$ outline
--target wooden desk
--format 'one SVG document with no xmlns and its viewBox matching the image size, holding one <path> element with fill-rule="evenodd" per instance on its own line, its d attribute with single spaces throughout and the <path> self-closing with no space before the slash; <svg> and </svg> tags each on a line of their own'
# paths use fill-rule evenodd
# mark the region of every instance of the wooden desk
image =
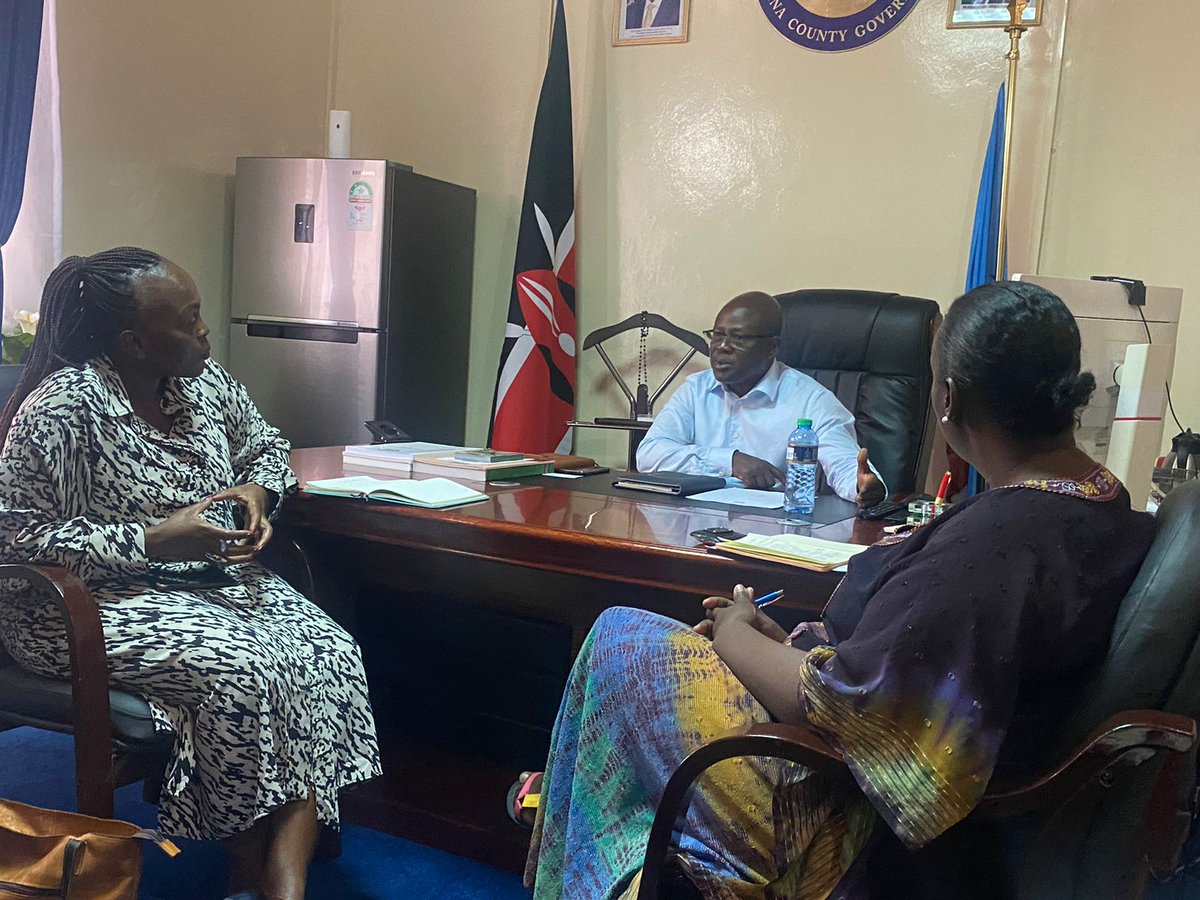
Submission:
<svg viewBox="0 0 1200 900">
<path fill-rule="evenodd" d="M 540 766 L 571 657 L 597 616 L 610 605 L 636 606 L 689 622 L 701 619 L 699 600 L 743 582 L 763 592 L 783 587 L 787 597 L 771 609 L 784 625 L 817 615 L 841 576 L 708 553 L 689 536 L 692 530 L 723 525 L 744 532 L 777 533 L 794 527 L 763 513 L 697 507 L 649 495 L 603 496 L 554 486 L 554 479 L 538 478 L 535 484 L 487 488 L 488 501 L 441 511 L 302 494 L 286 503 L 276 524 L 280 533 L 298 541 L 310 554 L 323 603 L 362 641 L 384 745 L 385 778 L 346 795 L 344 806 L 351 819 L 492 864 L 519 870 L 529 836 L 508 822 L 501 807 L 504 790 L 520 768 Z M 294 450 L 292 464 L 301 482 L 342 475 L 341 448 Z M 880 525 L 851 519 L 811 530 L 814 535 L 868 543 L 880 534 Z M 404 706 L 403 715 L 389 715 L 386 705 Z"/>
<path fill-rule="evenodd" d="M 482 603 L 494 605 L 503 594 L 502 608 L 541 619 L 571 624 L 581 638 L 601 611 L 612 604 L 634 605 L 676 617 L 695 617 L 700 597 L 727 592 L 740 581 L 763 591 L 783 588 L 787 593 L 775 610 L 816 616 L 841 576 L 708 553 L 690 535 L 690 531 L 722 525 L 742 532 L 775 533 L 797 529 L 770 515 L 690 507 L 644 495 L 612 497 L 546 486 L 547 478 L 537 484 L 486 488 L 490 501 L 446 510 L 434 510 L 303 494 L 287 503 L 278 526 L 344 575 L 412 588 L 422 581 L 428 589 L 471 589 Z M 301 482 L 343 474 L 339 447 L 294 450 L 292 464 Z M 868 543 L 880 536 L 880 525 L 852 519 L 811 529 L 814 536 Z"/>
</svg>

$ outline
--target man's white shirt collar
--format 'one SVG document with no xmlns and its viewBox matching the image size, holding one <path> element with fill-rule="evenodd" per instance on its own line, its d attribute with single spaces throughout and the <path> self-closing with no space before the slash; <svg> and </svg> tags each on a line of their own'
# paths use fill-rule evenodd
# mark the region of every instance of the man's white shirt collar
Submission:
<svg viewBox="0 0 1200 900">
<path fill-rule="evenodd" d="M 718 381 L 710 369 L 707 373 L 712 382 L 708 389 L 710 393 L 723 394 L 727 393 L 736 399 L 744 399 L 756 393 L 761 394 L 772 402 L 777 400 L 782 377 L 786 367 L 776 359 L 760 380 L 742 398 L 738 398 L 727 386 Z"/>
</svg>

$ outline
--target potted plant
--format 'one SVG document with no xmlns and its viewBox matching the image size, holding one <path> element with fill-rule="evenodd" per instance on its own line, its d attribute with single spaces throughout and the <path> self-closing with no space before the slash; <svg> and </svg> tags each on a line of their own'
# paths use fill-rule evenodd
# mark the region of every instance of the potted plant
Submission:
<svg viewBox="0 0 1200 900">
<path fill-rule="evenodd" d="M 39 318 L 39 313 L 26 310 L 18 310 L 14 316 L 14 326 L 10 333 L 0 336 L 2 344 L 2 364 L 0 364 L 0 408 L 6 403 L 14 388 L 20 375 L 22 365 L 35 337 Z"/>
<path fill-rule="evenodd" d="M 2 336 L 3 353 L 3 363 L 7 365 L 19 365 L 23 363 L 36 335 L 37 326 L 40 316 L 38 312 L 31 312 L 27 310 L 18 310 L 14 315 L 15 326 L 10 333 Z"/>
</svg>

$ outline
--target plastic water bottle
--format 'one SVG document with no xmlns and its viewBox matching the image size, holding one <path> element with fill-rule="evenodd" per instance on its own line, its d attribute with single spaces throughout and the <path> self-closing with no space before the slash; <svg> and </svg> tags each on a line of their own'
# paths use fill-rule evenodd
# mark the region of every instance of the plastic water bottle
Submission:
<svg viewBox="0 0 1200 900">
<path fill-rule="evenodd" d="M 814 511 L 817 480 L 818 452 L 819 443 L 810 419 L 802 418 L 797 420 L 797 428 L 789 435 L 786 460 L 786 478 L 784 496 L 784 513 L 810 516 Z"/>
</svg>

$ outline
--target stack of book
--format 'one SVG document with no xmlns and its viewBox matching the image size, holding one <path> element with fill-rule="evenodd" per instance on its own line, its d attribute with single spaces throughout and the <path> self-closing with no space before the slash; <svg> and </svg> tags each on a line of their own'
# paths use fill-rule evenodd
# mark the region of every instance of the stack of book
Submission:
<svg viewBox="0 0 1200 900">
<path fill-rule="evenodd" d="M 417 455 L 413 457 L 412 471 L 413 477 L 428 476 L 439 476 L 481 484 L 491 481 L 505 480 L 543 474 L 554 470 L 554 462 L 527 457 L 520 453 L 506 454 L 500 452 L 475 450 L 450 453 L 444 451 Z"/>
<path fill-rule="evenodd" d="M 412 475 L 414 455 L 425 453 L 451 453 L 468 449 L 451 445 L 437 443 L 413 441 L 370 445 L 349 445 L 343 449 L 343 465 L 347 468 L 359 469 L 397 475 Z"/>
<path fill-rule="evenodd" d="M 543 474 L 554 470 L 555 460 L 529 457 L 521 453 L 467 448 L 426 442 L 405 442 L 373 445 L 355 445 L 344 447 L 342 464 L 347 470 L 412 477 L 441 476 L 477 484 Z"/>
<path fill-rule="evenodd" d="M 710 549 L 718 552 L 771 561 L 817 571 L 828 571 L 846 564 L 853 556 L 866 550 L 867 546 L 820 539 L 794 534 L 769 535 L 749 534 L 739 539 L 720 542 Z"/>
</svg>

